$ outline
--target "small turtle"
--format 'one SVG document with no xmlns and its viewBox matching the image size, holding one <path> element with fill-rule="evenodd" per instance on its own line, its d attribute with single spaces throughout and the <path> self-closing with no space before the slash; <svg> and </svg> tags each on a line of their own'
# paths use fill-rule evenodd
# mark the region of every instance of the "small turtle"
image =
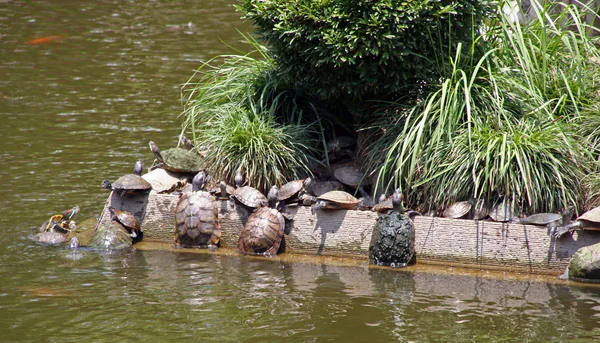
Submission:
<svg viewBox="0 0 600 343">
<path fill-rule="evenodd" d="M 119 210 L 109 207 L 109 210 L 112 218 L 110 219 L 118 222 L 125 227 L 130 234 L 133 239 L 137 241 L 141 240 L 143 231 L 140 224 L 138 220 L 133 213 L 125 210 Z"/>
<path fill-rule="evenodd" d="M 600 229 L 600 206 L 586 212 L 577 218 L 574 222 L 557 227 L 553 234 L 554 238 L 558 238 L 569 232 L 573 232 L 574 230 L 579 229 L 599 231 Z"/>
<path fill-rule="evenodd" d="M 344 188 L 343 184 L 338 181 L 315 181 L 311 182 L 309 189 L 310 188 L 312 192 L 315 196 L 319 196 L 323 194 L 334 190 L 338 190 L 340 191 L 344 189 Z"/>
<path fill-rule="evenodd" d="M 156 159 L 155 163 L 151 166 L 151 170 L 158 168 L 162 168 L 168 171 L 191 174 L 197 174 L 203 167 L 203 162 L 200 156 L 193 151 L 183 148 L 176 147 L 161 151 L 157 145 L 152 140 L 149 143 L 150 148 Z"/>
<path fill-rule="evenodd" d="M 473 202 L 471 199 L 466 201 L 462 201 L 453 203 L 447 207 L 443 213 L 443 216 L 447 218 L 458 219 L 463 218 L 471 211 Z"/>
<path fill-rule="evenodd" d="M 497 222 L 507 222 L 511 220 L 515 217 L 515 209 L 512 203 L 507 203 L 506 201 L 500 203 L 494 208 L 491 211 L 489 215 L 491 219 Z"/>
<path fill-rule="evenodd" d="M 314 214 L 316 210 L 323 209 L 352 209 L 356 208 L 360 201 L 350 194 L 346 192 L 342 191 L 331 191 L 318 197 L 316 204 L 312 206 L 311 211 Z"/>
<path fill-rule="evenodd" d="M 309 178 L 291 181 L 283 185 L 278 191 L 278 200 L 284 202 L 295 202 L 299 201 L 298 195 L 301 191 L 309 186 L 311 182 L 310 176 Z"/>
<path fill-rule="evenodd" d="M 141 193 L 147 193 L 151 191 L 152 187 L 150 183 L 143 178 L 141 176 L 143 169 L 143 165 L 141 161 L 137 161 L 135 165 L 133 174 L 128 174 L 123 176 L 118 179 L 113 183 L 107 180 L 102 180 L 102 187 L 106 189 L 111 190 L 122 196 L 130 194 Z"/>
<path fill-rule="evenodd" d="M 235 176 L 236 188 L 233 194 L 233 198 L 238 201 L 242 204 L 250 208 L 256 208 L 267 205 L 267 198 L 261 192 L 256 189 L 249 186 L 243 186 L 243 179 L 239 173 Z"/>
<path fill-rule="evenodd" d="M 284 235 L 285 227 L 285 217 L 275 208 L 278 196 L 278 191 L 276 186 L 272 186 L 268 194 L 268 206 L 259 208 L 257 211 L 250 215 L 246 224 L 240 235 L 238 242 L 238 251 L 243 254 L 262 255 L 269 257 L 275 256 L 278 251 Z"/>
<path fill-rule="evenodd" d="M 133 242 L 130 234 L 122 224 L 114 220 L 106 222 L 97 228 L 95 233 L 90 243 L 90 247 L 94 249 L 107 251 L 120 250 L 131 247 Z"/>
<path fill-rule="evenodd" d="M 175 243 L 180 246 L 187 247 L 215 247 L 219 245 L 221 233 L 221 229 L 218 217 L 218 206 L 215 197 L 203 190 L 206 184 L 206 172 L 200 171 L 193 179 L 191 191 L 185 191 L 181 196 L 176 206 L 175 215 Z"/>
<path fill-rule="evenodd" d="M 404 208 L 402 204 L 403 200 L 403 196 L 400 189 L 396 189 L 391 197 L 388 199 L 385 198 L 385 195 L 383 195 L 383 201 L 381 201 L 377 204 L 373 207 L 373 210 L 379 213 L 385 214 L 389 214 L 393 210 L 398 211 L 403 214 Z M 394 201 L 398 202 L 399 204 L 397 209 L 394 209 Z M 381 196 L 380 199 L 381 200 Z"/>
<path fill-rule="evenodd" d="M 335 178 L 342 183 L 352 188 L 358 188 L 362 186 L 370 184 L 369 180 L 365 178 L 364 174 L 357 168 L 352 166 L 343 166 L 335 169 L 334 174 Z"/>
</svg>

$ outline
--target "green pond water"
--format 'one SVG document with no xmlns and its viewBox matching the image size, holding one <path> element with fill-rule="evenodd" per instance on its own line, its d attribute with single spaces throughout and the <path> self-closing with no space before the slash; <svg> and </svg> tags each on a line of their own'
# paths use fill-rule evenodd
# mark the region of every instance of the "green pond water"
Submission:
<svg viewBox="0 0 600 343">
<path fill-rule="evenodd" d="M 213 253 L 196 254 L 140 248 L 121 253 L 105 255 L 90 251 L 73 252 L 61 246 L 45 246 L 32 242 L 28 237 L 49 216 L 77 205 L 81 206 L 80 220 L 98 215 L 108 194 L 100 188 L 102 178 L 112 180 L 130 171 L 138 158 L 148 166 L 153 160 L 146 143 L 151 139 L 161 146 L 173 145 L 179 132 L 180 88 L 202 62 L 218 54 L 231 53 L 231 47 L 248 50 L 237 31 L 251 30 L 232 6 L 233 1 L 29 1 L 0 1 L 0 210 L 0 342 L 179 342 L 190 341 L 257 342 L 589 342 L 600 337 L 600 288 L 546 278 L 477 272 L 458 273 L 448 268 L 411 267 L 403 270 L 370 268 L 364 263 L 339 263 L 335 260 L 286 258 L 260 259 Z M 27 44 L 32 38 L 60 36 L 45 44 Z"/>
</svg>

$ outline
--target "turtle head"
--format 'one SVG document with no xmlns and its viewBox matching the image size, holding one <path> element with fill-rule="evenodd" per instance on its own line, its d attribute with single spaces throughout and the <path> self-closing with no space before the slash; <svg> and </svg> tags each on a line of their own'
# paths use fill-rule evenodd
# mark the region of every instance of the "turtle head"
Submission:
<svg viewBox="0 0 600 343">
<path fill-rule="evenodd" d="M 271 208 L 276 208 L 276 204 L 278 195 L 278 189 L 275 185 L 271 187 L 268 193 L 268 206 Z"/>
<path fill-rule="evenodd" d="M 393 210 L 397 212 L 402 213 L 404 212 L 404 208 L 402 203 L 403 201 L 403 196 L 399 188 L 397 188 L 394 192 L 392 196 L 392 198 Z"/>
<path fill-rule="evenodd" d="M 413 210 L 408 210 L 406 214 L 411 220 L 415 220 L 414 219 L 417 215 L 421 215 L 422 214 L 418 212 Z"/>
<path fill-rule="evenodd" d="M 151 150 L 155 156 L 155 157 L 160 163 L 164 163 L 164 159 L 163 158 L 160 150 L 158 146 L 152 141 L 150 141 L 149 144 Z"/>
<path fill-rule="evenodd" d="M 71 249 L 75 249 L 79 248 L 80 244 L 78 237 L 72 237 L 69 243 L 69 248 Z"/>
<path fill-rule="evenodd" d="M 71 209 L 68 210 L 63 213 L 63 217 L 62 221 L 67 222 L 67 223 L 71 220 L 78 214 L 80 210 L 79 206 L 76 206 Z"/>
<path fill-rule="evenodd" d="M 194 145 L 191 140 L 186 137 L 182 135 L 180 138 L 179 143 L 184 146 L 187 150 L 192 150 L 194 147 Z"/>
<path fill-rule="evenodd" d="M 238 171 L 235 176 L 234 181 L 237 188 L 239 188 L 243 186 L 243 182 L 244 180 L 242 175 L 241 172 Z"/>
<path fill-rule="evenodd" d="M 133 172 L 133 174 L 140 176 L 142 175 L 143 169 L 143 164 L 141 160 L 138 160 L 135 164 Z"/>
<path fill-rule="evenodd" d="M 227 186 L 225 182 L 224 181 L 220 181 L 220 185 L 221 197 L 223 198 L 227 198 Z"/>
<path fill-rule="evenodd" d="M 303 185 L 304 189 L 305 188 L 309 187 L 312 181 L 313 180 L 309 177 L 308 177 L 304 180 Z"/>
<path fill-rule="evenodd" d="M 102 188 L 110 190 L 112 189 L 112 185 L 110 181 L 108 180 L 103 180 L 102 183 Z"/>
<path fill-rule="evenodd" d="M 383 193 L 379 196 L 378 201 L 378 203 L 384 202 L 385 201 L 387 197 L 385 193 Z"/>
<path fill-rule="evenodd" d="M 192 190 L 194 191 L 198 191 L 203 190 L 206 185 L 207 180 L 207 176 L 205 172 L 203 171 L 199 171 L 193 179 L 192 184 Z"/>
</svg>

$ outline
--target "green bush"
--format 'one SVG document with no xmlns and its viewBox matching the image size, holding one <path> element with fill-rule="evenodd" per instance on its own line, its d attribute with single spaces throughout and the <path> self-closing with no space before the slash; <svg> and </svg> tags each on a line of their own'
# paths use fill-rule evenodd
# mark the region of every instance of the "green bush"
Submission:
<svg viewBox="0 0 600 343">
<path fill-rule="evenodd" d="M 458 1 L 446 0 L 431 1 L 413 0 L 391 0 L 383 1 L 349 0 L 328 1 L 300 0 L 295 1 L 281 0 L 240 0 L 238 7 L 255 26 L 259 37 L 270 46 L 270 51 L 277 62 L 280 76 L 308 85 L 323 97 L 338 96 L 362 97 L 376 94 L 380 96 L 400 91 L 417 80 L 436 80 L 447 72 L 443 69 L 449 57 L 454 56 L 456 47 L 460 42 L 465 49 L 470 49 L 475 30 L 490 10 L 492 1 L 483 0 Z"/>
</svg>

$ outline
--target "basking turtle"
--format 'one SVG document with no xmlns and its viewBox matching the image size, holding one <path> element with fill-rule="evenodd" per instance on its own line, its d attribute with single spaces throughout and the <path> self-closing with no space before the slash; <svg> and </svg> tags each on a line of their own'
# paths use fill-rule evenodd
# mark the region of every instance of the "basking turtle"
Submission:
<svg viewBox="0 0 600 343">
<path fill-rule="evenodd" d="M 143 231 L 139 222 L 132 212 L 123 210 L 119 210 L 109 207 L 110 212 L 112 217 L 111 219 L 120 223 L 130 234 L 133 239 L 137 241 L 141 240 Z"/>
<path fill-rule="evenodd" d="M 40 232 L 33 236 L 32 239 L 38 242 L 52 244 L 58 244 L 66 242 L 67 239 L 70 232 L 75 229 L 75 223 L 71 220 L 79 213 L 80 207 L 76 206 L 60 214 L 51 216 L 49 220 L 40 226 Z"/>
<path fill-rule="evenodd" d="M 298 196 L 301 191 L 306 189 L 311 183 L 311 178 L 309 178 L 291 181 L 283 185 L 278 191 L 278 200 L 281 201 L 290 203 L 291 202 L 296 202 L 300 200 Z"/>
<path fill-rule="evenodd" d="M 123 176 L 118 179 L 113 183 L 107 180 L 102 180 L 102 187 L 106 189 L 111 190 L 115 192 L 121 196 L 129 194 L 142 193 L 147 193 L 151 191 L 152 187 L 150 183 L 143 178 L 141 176 L 143 169 L 143 165 L 141 161 L 137 161 L 135 165 L 133 174 L 128 174 Z"/>
<path fill-rule="evenodd" d="M 577 229 L 600 231 L 600 207 L 595 208 L 586 212 L 580 216 L 573 222 L 556 228 L 555 233 L 554 231 L 553 235 L 556 239 L 567 233 L 572 232 Z"/>
<path fill-rule="evenodd" d="M 511 202 L 505 202 L 507 201 L 499 203 L 495 208 L 493 208 L 489 214 L 490 218 L 497 222 L 507 222 L 512 220 L 515 216 L 516 211 L 514 207 Z"/>
<path fill-rule="evenodd" d="M 352 209 L 356 208 L 360 201 L 350 194 L 346 192 L 342 191 L 331 191 L 318 197 L 316 204 L 312 206 L 311 211 L 314 214 L 316 210 L 323 209 Z"/>
<path fill-rule="evenodd" d="M 388 199 L 385 198 L 385 195 L 383 195 L 383 201 L 381 201 L 373 207 L 373 210 L 379 213 L 385 214 L 389 214 L 393 210 L 397 212 L 404 213 L 404 208 L 402 204 L 403 200 L 403 196 L 399 188 L 394 191 L 393 196 Z M 396 208 L 393 207 L 396 203 Z"/>
<path fill-rule="evenodd" d="M 215 197 L 203 190 L 206 184 L 206 176 L 205 172 L 201 171 L 194 178 L 192 184 L 192 190 L 184 192 L 181 196 L 176 206 L 175 215 L 175 243 L 180 246 L 187 247 L 205 247 L 218 246 L 220 241 L 221 229 L 218 217 L 218 207 Z"/>
<path fill-rule="evenodd" d="M 233 195 L 235 191 L 235 187 L 232 186 L 227 184 L 223 181 L 219 181 L 219 187 L 213 187 L 209 192 L 209 193 L 217 198 L 217 200 L 227 200 L 229 199 L 231 195 Z"/>
<path fill-rule="evenodd" d="M 458 219 L 463 218 L 471 211 L 473 202 L 471 199 L 466 201 L 462 201 L 453 203 L 447 207 L 443 213 L 443 216 L 447 218 Z"/>
<path fill-rule="evenodd" d="M 195 174 L 199 172 L 203 167 L 203 162 L 200 156 L 193 151 L 183 148 L 176 147 L 161 151 L 157 145 L 152 140 L 149 143 L 150 148 L 156 159 L 155 163 L 151 166 L 151 170 L 158 168 L 162 168 L 169 171 L 182 173 Z"/>
<path fill-rule="evenodd" d="M 369 180 L 365 178 L 365 176 L 358 168 L 351 166 L 343 166 L 335 169 L 334 174 L 335 178 L 340 182 L 352 188 L 358 188 L 362 186 L 370 184 Z"/>
<path fill-rule="evenodd" d="M 269 257 L 275 256 L 278 251 L 284 235 L 285 227 L 285 217 L 275 208 L 278 196 L 278 190 L 276 186 L 272 186 L 268 194 L 268 206 L 259 208 L 256 212 L 249 216 L 248 220 L 240 235 L 238 242 L 238 251 L 243 254 L 262 255 Z"/>
<path fill-rule="evenodd" d="M 479 199 L 474 202 L 472 209 L 472 219 L 475 220 L 480 220 L 484 219 L 488 217 L 491 211 L 491 209 L 487 203 L 487 202 L 481 199 Z"/>
<path fill-rule="evenodd" d="M 515 221 L 519 223 L 532 225 L 547 226 L 549 236 L 557 227 L 567 225 L 571 220 L 574 211 L 574 207 L 568 207 L 564 212 L 560 214 L 552 213 L 542 213 L 534 214 L 524 218 L 520 218 Z"/>
<path fill-rule="evenodd" d="M 102 225 L 98 227 L 90 243 L 90 247 L 93 249 L 108 251 L 119 250 L 125 249 L 131 247 L 133 242 L 130 234 L 122 224 L 114 220 L 107 221 Z"/>
<path fill-rule="evenodd" d="M 235 176 L 236 188 L 232 196 L 233 198 L 249 208 L 256 208 L 267 205 L 267 199 L 261 192 L 256 189 L 249 186 L 243 186 L 243 179 L 239 173 Z"/>
</svg>

